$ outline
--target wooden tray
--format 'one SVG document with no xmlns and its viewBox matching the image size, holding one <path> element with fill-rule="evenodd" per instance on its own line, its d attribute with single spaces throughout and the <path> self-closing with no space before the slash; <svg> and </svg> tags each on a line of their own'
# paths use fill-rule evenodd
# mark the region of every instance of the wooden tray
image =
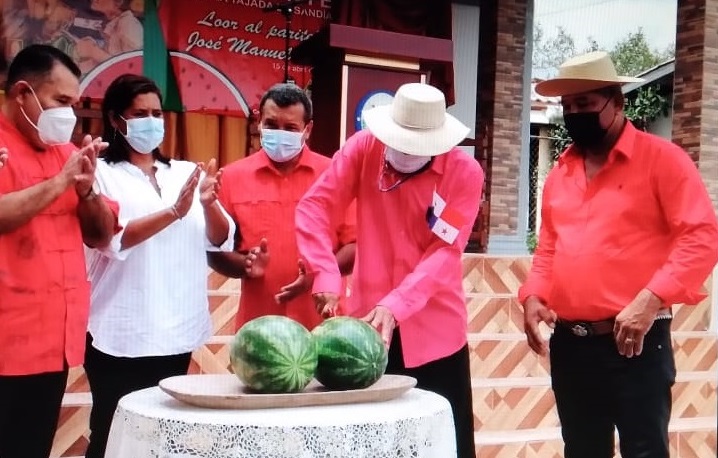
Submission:
<svg viewBox="0 0 718 458">
<path fill-rule="evenodd" d="M 314 379 L 301 393 L 281 394 L 260 394 L 249 391 L 234 374 L 203 374 L 170 377 L 160 381 L 159 386 L 163 391 L 180 401 L 198 407 L 222 409 L 260 409 L 375 402 L 387 401 L 398 397 L 416 385 L 416 378 L 399 375 L 385 375 L 373 385 L 364 389 L 341 391 L 329 391 Z"/>
</svg>

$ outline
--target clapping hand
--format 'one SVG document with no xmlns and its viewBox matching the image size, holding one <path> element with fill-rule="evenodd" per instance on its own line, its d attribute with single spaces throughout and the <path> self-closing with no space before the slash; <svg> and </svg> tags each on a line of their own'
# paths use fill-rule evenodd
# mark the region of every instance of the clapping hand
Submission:
<svg viewBox="0 0 718 458">
<path fill-rule="evenodd" d="M 266 268 L 269 262 L 268 241 L 263 238 L 260 242 L 259 246 L 250 249 L 245 259 L 245 266 L 246 276 L 249 278 L 258 278 L 263 277 Z"/>
<path fill-rule="evenodd" d="M 190 175 L 181 189 L 178 197 L 172 208 L 178 218 L 180 219 L 187 215 L 191 208 L 196 188 L 199 182 L 199 178 L 202 170 L 199 164 Z"/>
<path fill-rule="evenodd" d="M 211 159 L 206 168 L 206 173 L 200 184 L 200 202 L 203 207 L 208 207 L 211 205 L 217 200 L 220 187 L 220 180 L 222 171 L 217 169 L 216 159 Z M 200 167 L 204 167 L 201 163 Z"/>
<path fill-rule="evenodd" d="M 275 295 L 276 302 L 280 304 L 287 302 L 301 294 L 307 291 L 309 291 L 313 283 L 313 277 L 311 274 L 307 274 L 306 267 L 301 258 L 298 262 L 298 277 L 291 283 L 282 287 L 279 293 Z"/>
<path fill-rule="evenodd" d="M 86 135 L 83 140 L 81 149 L 72 155 L 68 162 L 73 162 L 70 166 L 71 170 L 76 172 L 72 178 L 74 182 L 77 194 L 84 197 L 89 194 L 95 180 L 95 175 L 97 156 L 109 145 L 99 137 L 92 139 L 91 135 Z M 79 167 L 79 172 L 76 168 Z"/>
</svg>

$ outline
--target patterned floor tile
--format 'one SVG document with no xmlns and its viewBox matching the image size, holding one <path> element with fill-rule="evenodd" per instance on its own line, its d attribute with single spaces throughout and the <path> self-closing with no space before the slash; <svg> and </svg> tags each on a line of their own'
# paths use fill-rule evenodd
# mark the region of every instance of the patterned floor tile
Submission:
<svg viewBox="0 0 718 458">
<path fill-rule="evenodd" d="M 678 445 L 678 449 L 677 458 L 713 458 L 717 456 L 717 449 L 716 445 L 717 439 L 716 430 L 711 431 L 692 431 L 679 434 Z"/>
</svg>

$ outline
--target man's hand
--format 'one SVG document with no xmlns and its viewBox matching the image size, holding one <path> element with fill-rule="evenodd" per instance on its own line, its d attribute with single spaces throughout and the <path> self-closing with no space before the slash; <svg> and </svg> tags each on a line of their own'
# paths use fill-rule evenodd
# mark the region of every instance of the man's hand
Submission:
<svg viewBox="0 0 718 458">
<path fill-rule="evenodd" d="M 660 298 L 647 289 L 642 289 L 631 303 L 627 306 L 617 315 L 614 325 L 614 336 L 619 353 L 620 354 L 629 358 L 642 354 L 644 338 L 647 333 L 653 324 L 659 310 L 662 306 L 662 302 Z"/>
<path fill-rule="evenodd" d="M 208 207 L 216 201 L 218 197 L 220 186 L 221 170 L 218 171 L 216 159 L 212 158 L 208 164 L 205 171 L 206 173 L 199 186 L 200 198 L 200 202 L 203 207 Z M 204 169 L 204 165 L 200 166 Z"/>
<path fill-rule="evenodd" d="M 259 246 L 250 249 L 245 259 L 245 266 L 246 276 L 249 278 L 259 278 L 263 277 L 270 258 L 270 255 L 268 251 L 268 242 L 266 238 L 261 238 Z"/>
<path fill-rule="evenodd" d="M 310 290 L 313 283 L 313 277 L 311 274 L 307 274 L 306 267 L 302 259 L 298 260 L 298 277 L 291 283 L 282 287 L 279 293 L 275 295 L 276 302 L 280 304 L 285 303 L 305 292 Z"/>
<path fill-rule="evenodd" d="M 102 141 L 100 137 L 93 139 L 90 135 L 86 135 L 83 140 L 81 149 L 77 152 L 80 156 L 80 172 L 74 175 L 74 181 L 77 195 L 81 197 L 87 196 L 92 188 L 95 179 L 96 162 L 98 154 L 108 146 L 108 143 Z"/>
<path fill-rule="evenodd" d="M 8 160 L 8 152 L 6 148 L 0 148 L 0 170 L 5 166 Z"/>
<path fill-rule="evenodd" d="M 62 179 L 63 190 L 71 186 L 75 186 L 79 183 L 79 179 L 83 172 L 83 167 L 86 166 L 86 159 L 80 151 L 73 151 L 68 158 L 59 174 L 57 178 Z M 79 192 L 77 192 L 81 196 L 85 196 Z"/>
<path fill-rule="evenodd" d="M 362 319 L 362 320 L 367 322 L 379 332 L 387 350 L 390 346 L 393 333 L 396 326 L 396 321 L 390 309 L 384 306 L 378 305 Z"/>
<path fill-rule="evenodd" d="M 556 313 L 548 308 L 537 296 L 531 296 L 525 301 L 524 308 L 524 330 L 526 334 L 528 343 L 531 349 L 536 353 L 545 357 L 548 353 L 548 348 L 547 343 L 543 338 L 540 332 L 539 325 L 542 322 L 546 324 L 551 328 L 554 328 L 557 317 Z"/>
<path fill-rule="evenodd" d="M 336 311 L 339 305 L 339 296 L 333 293 L 322 292 L 313 294 L 313 298 L 315 303 L 316 311 L 324 318 L 332 317 L 336 315 Z"/>
</svg>

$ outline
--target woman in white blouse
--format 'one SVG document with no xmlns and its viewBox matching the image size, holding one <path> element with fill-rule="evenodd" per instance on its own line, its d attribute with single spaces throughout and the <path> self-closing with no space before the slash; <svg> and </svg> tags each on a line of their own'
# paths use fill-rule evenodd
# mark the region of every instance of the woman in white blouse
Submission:
<svg viewBox="0 0 718 458">
<path fill-rule="evenodd" d="M 158 148 L 164 137 L 160 90 L 152 80 L 138 75 L 122 75 L 108 86 L 102 106 L 105 138 L 109 145 L 103 158 L 97 162 L 97 190 L 119 202 L 121 230 L 105 251 L 87 250 L 88 272 L 92 286 L 91 304 L 84 366 L 92 392 L 93 404 L 90 419 L 91 436 L 86 458 L 103 457 L 113 414 L 119 399 L 129 392 L 156 385 L 163 378 L 187 373 L 191 354 L 211 336 L 212 329 L 208 307 L 206 251 L 232 251 L 234 243 L 235 224 L 217 201 L 219 176 L 213 159 L 205 170 L 202 164 L 167 159 L 161 155 Z"/>
</svg>

